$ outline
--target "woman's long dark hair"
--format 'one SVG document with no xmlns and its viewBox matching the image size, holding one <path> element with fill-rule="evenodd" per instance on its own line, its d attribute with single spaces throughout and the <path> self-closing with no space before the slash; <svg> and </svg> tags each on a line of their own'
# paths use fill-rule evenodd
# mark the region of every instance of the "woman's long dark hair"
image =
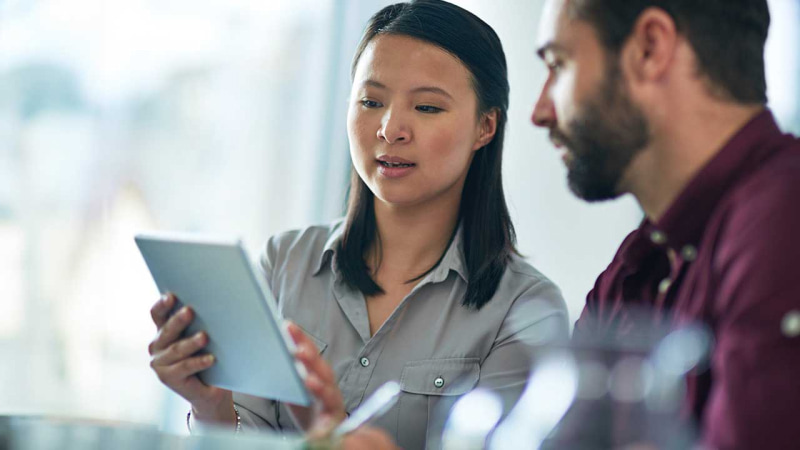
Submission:
<svg viewBox="0 0 800 450">
<path fill-rule="evenodd" d="M 370 18 L 353 60 L 353 73 L 366 46 L 377 36 L 385 34 L 409 36 L 437 46 L 458 58 L 469 70 L 478 100 L 479 116 L 495 110 L 497 114 L 497 127 L 495 136 L 489 144 L 477 151 L 471 163 L 461 197 L 459 220 L 463 229 L 463 244 L 468 274 L 467 292 L 462 302 L 464 306 L 479 309 L 491 299 L 495 292 L 511 255 L 515 252 L 515 234 L 505 200 L 502 182 L 502 153 L 509 93 L 506 60 L 499 38 L 491 27 L 471 13 L 457 6 L 441 0 L 416 0 L 387 6 Z M 367 296 L 383 293 L 382 289 L 373 279 L 364 258 L 365 253 L 378 237 L 374 209 L 374 195 L 353 168 L 352 172 L 344 234 L 336 253 L 337 263 L 346 282 Z M 425 273 L 411 281 L 415 281 L 435 269 L 443 258 L 444 252 L 438 262 Z"/>
</svg>

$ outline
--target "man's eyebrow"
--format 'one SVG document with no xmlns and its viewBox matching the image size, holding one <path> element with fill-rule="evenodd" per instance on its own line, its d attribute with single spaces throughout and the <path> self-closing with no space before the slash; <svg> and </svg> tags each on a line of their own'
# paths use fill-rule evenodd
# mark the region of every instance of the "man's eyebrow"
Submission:
<svg viewBox="0 0 800 450">
<path fill-rule="evenodd" d="M 540 58 L 544 59 L 546 54 L 549 52 L 564 53 L 567 51 L 560 43 L 549 41 L 542 46 L 535 52 Z"/>
</svg>

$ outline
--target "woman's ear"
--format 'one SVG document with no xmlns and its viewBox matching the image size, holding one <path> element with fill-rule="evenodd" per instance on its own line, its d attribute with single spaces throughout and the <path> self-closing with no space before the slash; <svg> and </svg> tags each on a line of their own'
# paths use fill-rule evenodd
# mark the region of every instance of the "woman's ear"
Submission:
<svg viewBox="0 0 800 450">
<path fill-rule="evenodd" d="M 497 108 L 492 108 L 489 112 L 481 114 L 479 123 L 478 136 L 473 147 L 473 151 L 477 151 L 490 143 L 496 134 L 499 111 Z"/>
</svg>

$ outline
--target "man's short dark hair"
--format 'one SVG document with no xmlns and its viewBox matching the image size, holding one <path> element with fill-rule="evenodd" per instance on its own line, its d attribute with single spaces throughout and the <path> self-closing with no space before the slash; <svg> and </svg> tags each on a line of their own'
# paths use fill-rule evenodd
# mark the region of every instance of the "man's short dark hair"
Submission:
<svg viewBox="0 0 800 450">
<path fill-rule="evenodd" d="M 767 102 L 764 60 L 764 48 L 770 22 L 767 0 L 570 0 L 570 12 L 573 17 L 587 22 L 594 26 L 607 50 L 616 55 L 628 39 L 639 16 L 647 8 L 654 7 L 662 9 L 672 17 L 679 33 L 686 37 L 697 56 L 699 72 L 710 80 L 713 92 L 724 98 L 748 104 Z"/>
</svg>

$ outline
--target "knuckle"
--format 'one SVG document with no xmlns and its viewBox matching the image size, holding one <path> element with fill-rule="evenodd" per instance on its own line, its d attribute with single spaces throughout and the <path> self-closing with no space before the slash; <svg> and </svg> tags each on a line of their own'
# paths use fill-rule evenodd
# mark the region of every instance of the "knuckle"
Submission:
<svg viewBox="0 0 800 450">
<path fill-rule="evenodd" d="M 188 355 L 183 352 L 179 341 L 170 346 L 167 350 L 168 353 L 173 360 L 180 361 L 184 360 Z"/>
<path fill-rule="evenodd" d="M 184 358 L 188 355 L 186 346 L 185 341 L 182 340 L 175 342 L 169 347 L 169 351 L 172 356 L 180 359 Z"/>
<path fill-rule="evenodd" d="M 184 339 L 184 340 L 174 343 L 172 350 L 177 357 L 184 358 L 190 356 L 195 350 L 193 343 L 191 340 Z"/>
<path fill-rule="evenodd" d="M 187 350 L 192 352 L 202 347 L 203 345 L 203 340 L 200 336 L 202 335 L 194 335 L 186 339 L 186 343 L 185 345 Z"/>
<path fill-rule="evenodd" d="M 179 364 L 179 366 L 181 371 L 184 372 L 189 372 L 193 370 L 199 365 L 197 361 L 199 359 L 197 358 L 188 358 L 184 360 Z"/>
<path fill-rule="evenodd" d="M 171 332 L 178 332 L 185 328 L 189 321 L 185 319 L 182 314 L 178 314 L 173 316 L 168 320 L 167 325 Z"/>
</svg>

